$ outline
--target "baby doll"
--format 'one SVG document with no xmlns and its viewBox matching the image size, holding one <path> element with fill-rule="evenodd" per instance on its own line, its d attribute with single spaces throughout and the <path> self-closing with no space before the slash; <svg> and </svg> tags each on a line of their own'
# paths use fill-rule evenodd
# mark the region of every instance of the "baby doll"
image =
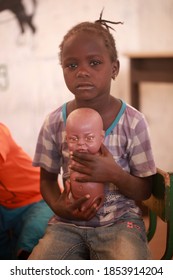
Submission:
<svg viewBox="0 0 173 280">
<path fill-rule="evenodd" d="M 101 144 L 104 139 L 104 135 L 103 124 L 102 119 L 98 112 L 92 109 L 88 108 L 79 108 L 70 113 L 67 119 L 66 126 L 66 134 L 68 146 L 70 153 L 74 151 L 85 153 L 96 154 L 100 155 L 100 150 Z M 97 182 L 87 182 L 83 183 L 75 181 L 75 178 L 82 176 L 76 171 L 72 171 L 71 169 L 70 174 L 70 178 L 71 190 L 72 198 L 76 200 L 88 194 L 90 195 L 90 198 L 84 203 L 82 207 L 88 208 L 94 203 L 96 203 L 99 209 L 104 199 L 104 184 Z M 73 162 L 70 163 L 73 164 Z"/>
</svg>

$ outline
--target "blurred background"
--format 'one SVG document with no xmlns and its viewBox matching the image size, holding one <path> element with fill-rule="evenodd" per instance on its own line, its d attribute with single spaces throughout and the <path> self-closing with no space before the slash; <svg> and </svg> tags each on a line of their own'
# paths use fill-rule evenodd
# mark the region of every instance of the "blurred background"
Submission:
<svg viewBox="0 0 173 280">
<path fill-rule="evenodd" d="M 9 127 L 16 141 L 33 157 L 38 134 L 45 117 L 48 113 L 73 97 L 66 87 L 63 78 L 61 67 L 58 60 L 59 46 L 66 32 L 74 25 L 82 21 L 93 21 L 99 18 L 100 12 L 104 8 L 103 18 L 113 21 L 124 21 L 123 25 L 116 25 L 116 31 L 112 33 L 116 41 L 121 66 L 119 75 L 112 85 L 112 94 L 130 104 L 129 71 L 129 59 L 125 53 L 152 53 L 173 54 L 173 0 L 82 0 L 20 0 L 0 0 L 0 121 Z M 173 92 L 173 84 L 159 83 L 142 83 L 140 87 L 141 93 L 141 110 L 145 115 L 149 124 L 153 150 L 157 166 L 168 171 L 173 171 Z"/>
</svg>

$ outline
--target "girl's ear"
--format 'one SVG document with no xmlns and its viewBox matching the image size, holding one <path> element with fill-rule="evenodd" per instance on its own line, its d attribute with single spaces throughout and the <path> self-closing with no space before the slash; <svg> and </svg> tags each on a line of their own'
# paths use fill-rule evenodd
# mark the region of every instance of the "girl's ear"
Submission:
<svg viewBox="0 0 173 280">
<path fill-rule="evenodd" d="M 115 60 L 117 61 L 113 62 L 112 67 L 112 78 L 114 81 L 117 76 L 119 72 L 120 67 L 120 63 L 119 60 Z"/>
</svg>

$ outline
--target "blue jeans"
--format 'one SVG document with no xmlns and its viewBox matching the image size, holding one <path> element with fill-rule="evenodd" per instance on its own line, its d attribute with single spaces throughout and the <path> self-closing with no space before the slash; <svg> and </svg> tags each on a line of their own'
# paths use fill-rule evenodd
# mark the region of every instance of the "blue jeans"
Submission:
<svg viewBox="0 0 173 280">
<path fill-rule="evenodd" d="M 127 214 L 116 223 L 106 227 L 91 228 L 91 227 L 86 228 L 59 222 L 53 225 L 49 225 L 43 238 L 39 240 L 39 244 L 34 249 L 29 258 L 33 260 L 99 260 L 139 260 L 150 259 L 150 254 L 147 243 L 145 229 L 143 221 L 141 218 Z"/>
<path fill-rule="evenodd" d="M 0 205 L 0 260 L 5 260 L 16 259 L 19 252 L 23 250 L 30 253 L 36 244 L 37 244 L 39 239 L 43 236 L 47 227 L 48 221 L 53 214 L 52 210 L 48 206 L 42 199 L 41 201 L 22 207 L 14 209 L 9 209 Z"/>
</svg>

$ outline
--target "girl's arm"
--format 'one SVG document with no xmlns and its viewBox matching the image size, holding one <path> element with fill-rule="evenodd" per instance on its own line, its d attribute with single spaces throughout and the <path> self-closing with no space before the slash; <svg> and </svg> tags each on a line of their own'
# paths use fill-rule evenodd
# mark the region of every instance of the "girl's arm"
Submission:
<svg viewBox="0 0 173 280">
<path fill-rule="evenodd" d="M 70 189 L 70 185 L 67 181 L 64 187 L 64 190 L 61 192 L 57 179 L 58 179 L 58 174 L 56 174 L 49 172 L 42 168 L 41 167 L 40 182 L 40 187 L 41 193 L 44 199 L 56 215 L 65 219 L 76 220 L 76 219 L 81 220 L 88 220 L 92 218 L 95 214 L 97 210 L 97 205 L 94 204 L 90 209 L 85 210 L 82 206 L 82 204 L 88 200 L 89 196 L 87 195 L 83 197 L 72 203 L 69 198 Z"/>
<path fill-rule="evenodd" d="M 54 206 L 58 198 L 60 197 L 61 193 L 60 188 L 58 184 L 58 174 L 52 173 L 49 172 L 42 168 L 41 167 L 40 178 L 40 187 L 41 193 L 44 199 L 53 211 L 55 212 Z"/>
</svg>

